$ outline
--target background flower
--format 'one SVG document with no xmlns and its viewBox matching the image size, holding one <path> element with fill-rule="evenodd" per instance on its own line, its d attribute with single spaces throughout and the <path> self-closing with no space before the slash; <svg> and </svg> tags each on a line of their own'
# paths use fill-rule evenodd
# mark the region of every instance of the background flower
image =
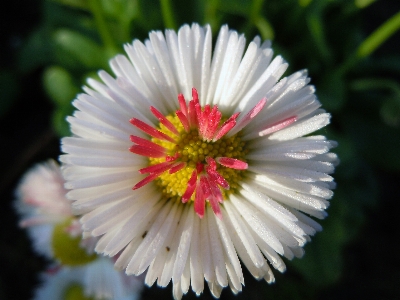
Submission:
<svg viewBox="0 0 400 300">
<path fill-rule="evenodd" d="M 42 277 L 43 283 L 36 293 L 35 299 L 64 299 L 73 285 L 77 288 L 76 292 L 93 299 L 113 299 L 124 300 L 137 298 L 143 286 L 143 280 L 138 277 L 128 277 L 124 273 L 116 271 L 113 266 L 114 262 L 110 258 L 98 256 L 92 251 L 97 240 L 89 237 L 82 241 L 82 229 L 78 221 L 72 214 L 70 202 L 65 196 L 67 191 L 64 187 L 65 182 L 61 174 L 60 167 L 54 160 L 50 160 L 46 163 L 38 164 L 26 172 L 17 188 L 15 206 L 21 217 L 20 226 L 26 228 L 31 237 L 35 250 L 55 262 Z"/>
<path fill-rule="evenodd" d="M 11 299 L 17 294 L 26 299 L 32 294 L 38 272 L 43 269 L 43 260 L 32 253 L 30 241 L 17 225 L 18 221 L 11 204 L 19 177 L 35 162 L 59 155 L 59 136 L 65 135 L 66 123 L 63 119 L 73 111 L 70 103 L 88 75 L 107 66 L 108 58 L 123 50 L 117 48 L 136 37 L 143 40 L 151 29 L 177 28 L 179 24 L 197 22 L 201 24 L 210 23 L 216 31 L 224 23 L 249 37 L 259 34 L 264 38 L 272 38 L 274 49 L 290 63 L 288 74 L 307 67 L 323 107 L 333 114 L 332 125 L 321 133 L 341 144 L 337 150 L 342 162 L 335 175 L 339 187 L 335 192 L 335 199 L 327 212 L 331 216 L 322 222 L 324 232 L 307 244 L 305 257 L 288 263 L 288 271 L 271 286 L 257 283 L 245 271 L 246 288 L 236 299 L 272 297 L 309 299 L 324 298 L 399 298 L 400 291 L 394 266 L 399 263 L 398 244 L 393 238 L 397 229 L 392 223 L 397 217 L 399 192 L 396 187 L 399 180 L 398 127 L 399 38 L 395 21 L 396 13 L 400 8 L 397 0 L 373 1 L 349 0 L 329 1 L 313 0 L 267 1 L 196 1 L 190 4 L 184 1 L 61 1 L 34 0 L 23 4 L 26 9 L 21 10 L 19 2 L 12 2 L 3 9 L 1 39 L 2 43 L 0 60 L 1 106 L 1 198 L 5 201 L 0 218 L 1 242 L 0 298 Z M 146 289 L 145 297 L 170 297 L 172 291 L 156 288 Z M 222 293 L 222 298 L 232 298 L 231 292 Z M 383 250 L 389 259 L 380 259 Z M 213 298 L 209 293 L 202 298 Z"/>
</svg>

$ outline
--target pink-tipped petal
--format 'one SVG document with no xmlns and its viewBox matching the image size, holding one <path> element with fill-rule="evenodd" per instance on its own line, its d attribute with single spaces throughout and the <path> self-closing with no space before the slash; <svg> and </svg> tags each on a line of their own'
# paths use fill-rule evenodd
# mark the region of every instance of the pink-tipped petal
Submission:
<svg viewBox="0 0 400 300">
<path fill-rule="evenodd" d="M 158 151 L 157 149 L 145 147 L 145 146 L 138 145 L 134 145 L 129 148 L 129 151 L 139 155 L 148 157 L 157 158 L 165 157 L 166 154 L 165 151 Z"/>
<path fill-rule="evenodd" d="M 216 198 L 219 203 L 221 203 L 223 202 L 223 198 L 222 193 L 220 189 L 217 184 L 208 177 L 209 183 L 211 189 L 212 195 Z"/>
<path fill-rule="evenodd" d="M 247 163 L 237 159 L 225 157 L 218 157 L 214 160 L 216 160 L 216 162 L 226 167 L 239 170 L 243 170 L 248 168 L 248 164 Z"/>
<path fill-rule="evenodd" d="M 204 109 L 204 110 L 201 115 L 203 122 L 201 128 L 199 123 L 199 125 L 201 132 L 201 136 L 206 139 L 207 139 L 206 134 L 208 128 L 210 123 L 210 119 L 209 118 L 211 111 L 210 105 L 206 105 Z"/>
<path fill-rule="evenodd" d="M 206 160 L 207 164 L 214 170 L 216 170 L 217 165 L 215 160 L 212 158 L 208 156 L 207 155 Z"/>
<path fill-rule="evenodd" d="M 155 173 L 151 174 L 136 184 L 132 189 L 135 190 L 140 188 L 149 183 L 155 179 L 161 174 L 158 173 Z"/>
<path fill-rule="evenodd" d="M 199 161 L 196 165 L 196 170 L 199 175 L 203 170 L 204 168 L 204 165 L 201 163 Z"/>
<path fill-rule="evenodd" d="M 207 165 L 206 170 L 207 174 L 209 175 L 210 179 L 214 181 L 225 189 L 228 190 L 229 190 L 230 187 L 228 182 L 215 170 L 208 166 Z"/>
<path fill-rule="evenodd" d="M 147 167 L 141 169 L 138 171 L 142 174 L 149 173 L 161 173 L 171 168 L 174 163 L 172 162 L 163 162 L 161 163 Z"/>
<path fill-rule="evenodd" d="M 218 140 L 228 133 L 235 125 L 236 123 L 236 119 L 240 113 L 238 112 L 233 115 L 227 120 L 224 123 L 217 131 L 213 139 L 214 142 Z"/>
<path fill-rule="evenodd" d="M 243 129 L 246 126 L 259 114 L 264 107 L 267 101 L 266 98 L 263 98 L 239 121 L 231 131 L 229 134 L 231 136 L 236 133 Z"/>
<path fill-rule="evenodd" d="M 265 128 L 261 131 L 259 132 L 259 136 L 264 136 L 273 133 L 282 129 L 290 125 L 296 121 L 297 120 L 296 116 L 293 116 L 288 118 L 271 125 Z"/>
<path fill-rule="evenodd" d="M 200 187 L 202 190 L 203 196 L 206 200 L 207 199 L 212 195 L 211 189 L 209 185 L 208 181 L 205 175 L 202 175 L 200 178 Z"/>
<path fill-rule="evenodd" d="M 182 202 L 185 203 L 190 199 L 194 192 L 196 188 L 197 176 L 197 172 L 195 169 L 192 173 L 191 177 L 188 182 L 187 185 L 188 185 L 186 190 L 182 197 Z"/>
<path fill-rule="evenodd" d="M 130 123 L 139 129 L 153 137 L 164 140 L 174 143 L 175 142 L 174 139 L 173 139 L 167 135 L 157 130 L 149 125 L 138 119 L 134 118 L 133 117 L 130 121 Z"/>
<path fill-rule="evenodd" d="M 220 209 L 218 200 L 215 196 L 214 194 L 213 187 L 214 187 L 218 188 L 214 182 L 205 176 L 203 176 L 200 180 L 203 191 L 203 195 L 206 200 L 207 198 L 215 214 L 221 219 L 222 219 L 222 217 Z"/>
<path fill-rule="evenodd" d="M 154 107 L 150 105 L 150 109 L 154 116 L 169 130 L 176 135 L 179 135 L 179 133 L 173 124 L 160 112 Z"/>
<path fill-rule="evenodd" d="M 180 107 L 180 109 L 183 114 L 183 115 L 187 117 L 188 115 L 188 111 L 186 101 L 183 95 L 184 94 L 179 94 L 178 96 L 178 100 Z"/>
<path fill-rule="evenodd" d="M 219 203 L 217 199 L 213 197 L 212 196 L 209 200 L 209 202 L 215 215 L 221 220 L 222 220 L 222 216 Z"/>
<path fill-rule="evenodd" d="M 203 131 L 205 124 L 206 120 L 207 119 L 203 118 L 203 115 L 200 104 L 195 104 L 195 110 L 197 119 L 198 127 L 199 136 L 202 137 L 203 137 Z"/>
<path fill-rule="evenodd" d="M 190 101 L 189 104 L 188 116 L 189 124 L 191 128 L 196 128 L 198 127 L 198 123 L 196 111 L 195 105 L 197 104 L 193 101 Z"/>
<path fill-rule="evenodd" d="M 200 185 L 201 185 L 199 180 L 197 184 L 195 199 L 194 202 L 194 209 L 197 215 L 201 218 L 205 217 L 204 216 L 205 208 L 205 200 L 206 200 L 203 194 L 203 191 Z"/>
<path fill-rule="evenodd" d="M 215 134 L 217 127 L 218 129 L 219 122 L 222 116 L 222 114 L 218 111 L 218 107 L 216 104 L 211 111 L 208 117 L 208 125 L 204 133 L 205 137 L 207 140 L 211 140 Z"/>
<path fill-rule="evenodd" d="M 135 136 L 131 135 L 130 138 L 130 140 L 138 145 L 143 146 L 147 148 L 153 149 L 161 152 L 166 153 L 167 150 L 163 147 L 151 141 Z"/>
<path fill-rule="evenodd" d="M 192 88 L 192 99 L 196 104 L 199 103 L 198 93 L 196 88 Z"/>
<path fill-rule="evenodd" d="M 169 171 L 169 174 L 172 174 L 177 172 L 184 168 L 186 165 L 186 163 L 185 162 L 181 162 L 179 163 L 175 163 L 171 168 Z"/>
<path fill-rule="evenodd" d="M 186 132 L 189 132 L 190 130 L 190 126 L 189 121 L 182 111 L 178 110 L 177 109 L 176 114 L 183 126 Z"/>
</svg>

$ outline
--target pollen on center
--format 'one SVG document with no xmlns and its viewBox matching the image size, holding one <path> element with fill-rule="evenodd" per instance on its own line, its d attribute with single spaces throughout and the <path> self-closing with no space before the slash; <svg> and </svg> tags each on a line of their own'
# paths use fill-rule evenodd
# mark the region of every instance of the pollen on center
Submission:
<svg viewBox="0 0 400 300">
<path fill-rule="evenodd" d="M 151 141 L 167 149 L 170 157 L 177 153 L 179 160 L 186 163 L 182 169 L 174 173 L 164 172 L 154 181 L 161 189 L 164 196 L 168 198 L 181 197 L 186 191 L 188 182 L 198 163 L 207 164 L 206 157 L 214 158 L 221 157 L 227 157 L 245 161 L 245 153 L 246 155 L 245 143 L 240 140 L 240 135 L 238 134 L 228 138 L 224 137 L 214 142 L 210 141 L 204 141 L 199 135 L 198 128 L 192 129 L 188 132 L 185 131 L 177 116 L 169 115 L 166 117 L 175 127 L 179 133 L 178 137 L 174 136 L 161 122 L 157 129 L 175 139 L 176 143 L 170 142 L 152 137 Z M 225 178 L 231 188 L 228 190 L 221 189 L 225 201 L 228 194 L 236 190 L 240 181 L 244 175 L 244 170 L 237 170 L 217 164 L 217 169 L 218 173 Z M 155 165 L 166 161 L 164 157 L 162 158 L 149 158 L 149 165 Z M 190 200 L 194 200 L 194 194 Z"/>
</svg>

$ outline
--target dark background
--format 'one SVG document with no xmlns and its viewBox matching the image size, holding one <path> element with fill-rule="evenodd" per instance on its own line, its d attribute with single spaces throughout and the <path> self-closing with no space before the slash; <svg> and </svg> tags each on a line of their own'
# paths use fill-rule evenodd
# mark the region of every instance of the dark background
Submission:
<svg viewBox="0 0 400 300">
<path fill-rule="evenodd" d="M 227 289 L 221 294 L 223 299 L 400 299 L 399 215 L 400 207 L 400 158 L 400 36 L 397 32 L 370 55 L 364 58 L 352 58 L 357 47 L 377 28 L 400 10 L 400 1 L 378 1 L 362 9 L 354 7 L 353 1 L 338 1 L 334 4 L 323 1 L 312 1 L 307 7 L 300 7 L 297 1 L 267 1 L 260 6 L 261 14 L 274 30 L 273 43 L 276 53 L 282 53 L 290 64 L 292 71 L 307 67 L 324 108 L 332 113 L 332 124 L 322 133 L 339 141 L 338 153 L 342 161 L 336 172 L 338 187 L 326 220 L 321 222 L 324 228 L 307 247 L 304 259 L 287 262 L 288 269 L 284 275 L 275 271 L 276 284 L 257 283 L 244 269 L 246 285 L 243 292 L 235 296 Z M 93 28 L 79 25 L 82 19 L 91 19 L 90 9 L 48 1 L 31 0 L 27 1 L 10 1 L 1 9 L 0 95 L 0 198 L 3 203 L 0 215 L 0 299 L 30 299 L 39 282 L 38 275 L 48 263 L 33 252 L 26 234 L 17 226 L 18 218 L 13 210 L 14 190 L 22 174 L 34 164 L 59 155 L 59 139 L 67 130 L 62 119 L 71 112 L 70 104 L 61 103 L 44 81 L 51 67 L 62 67 L 73 78 L 73 92 L 81 86 L 85 75 L 105 66 L 87 63 L 81 68 L 77 58 L 59 49 L 53 39 L 58 28 L 74 29 L 100 43 L 101 39 Z M 263 37 L 271 37 L 259 27 L 244 6 L 216 4 L 212 18 L 207 14 L 218 1 L 209 1 L 210 5 L 204 8 L 199 3 L 184 7 L 184 1 L 173 1 L 175 21 L 177 25 L 187 22 L 213 22 L 217 25 L 228 23 L 230 27 L 246 33 L 247 39 L 260 32 Z M 130 25 L 130 38 L 145 38 L 149 29 L 162 29 L 169 23 L 160 14 L 159 1 L 151 1 L 147 4 L 142 3 L 140 17 L 132 17 Z M 166 289 L 145 288 L 142 299 L 172 298 L 171 286 Z M 313 24 L 323 24 L 323 39 L 318 39 L 318 31 Z M 77 24 L 57 17 L 67 15 L 77 17 Z M 116 32 L 118 45 L 126 41 L 123 34 Z M 213 299 L 206 287 L 202 299 Z M 107 22 L 116 27 L 113 16 L 107 15 Z M 196 295 L 191 291 L 183 298 L 194 299 Z M 253 1 L 243 1 L 251 6 Z"/>
</svg>

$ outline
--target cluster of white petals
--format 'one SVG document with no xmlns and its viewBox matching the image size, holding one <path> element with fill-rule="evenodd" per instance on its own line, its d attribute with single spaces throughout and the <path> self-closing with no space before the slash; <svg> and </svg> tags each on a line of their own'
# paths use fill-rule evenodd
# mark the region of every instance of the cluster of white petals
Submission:
<svg viewBox="0 0 400 300">
<path fill-rule="evenodd" d="M 145 282 L 149 285 L 167 286 L 172 279 L 174 298 L 179 299 L 191 288 L 197 295 L 203 292 L 205 280 L 213 295 L 218 298 L 223 288 L 229 286 L 234 293 L 241 291 L 244 284 L 242 266 L 246 267 L 255 278 L 273 282 L 274 278 L 271 267 L 283 272 L 286 268 L 281 256 L 290 259 L 303 256 L 303 246 L 321 227 L 312 217 L 324 219 L 335 184 L 330 175 L 338 161 L 337 156 L 329 151 L 337 144 L 320 135 L 309 136 L 328 124 L 331 116 L 322 109 L 306 71 L 300 71 L 281 79 L 288 66 L 281 56 L 274 57 L 269 41 L 262 44 L 258 36 L 247 45 L 244 36 L 223 25 L 213 50 L 211 27 L 194 24 L 182 26 L 177 33 L 171 30 L 151 32 L 145 43 L 136 40 L 125 46 L 126 55 L 118 55 L 110 61 L 114 77 L 103 71 L 99 72 L 102 83 L 92 79 L 73 103 L 77 110 L 68 118 L 73 136 L 62 139 L 63 173 L 74 213 L 82 215 L 80 220 L 85 234 L 100 238 L 95 251 L 111 256 L 119 255 L 115 265 L 129 274 L 139 275 L 147 271 Z M 236 191 L 230 194 L 221 204 L 222 218 L 218 218 L 208 204 L 201 220 L 195 213 L 192 202 L 173 201 L 164 196 L 156 184 L 150 183 L 136 190 L 131 188 L 144 177 L 137 170 L 148 167 L 148 158 L 127 151 L 132 145 L 130 135 L 150 139 L 145 133 L 128 122 L 134 117 L 156 128 L 159 122 L 148 108 L 155 107 L 164 115 L 173 115 L 179 108 L 177 97 L 181 92 L 186 99 L 191 99 L 193 87 L 197 89 L 201 106 L 216 104 L 225 117 L 240 112 L 236 125 L 227 135 L 241 134 L 241 139 L 246 143 L 248 168 Z M 263 97 L 267 101 L 262 110 L 253 119 L 251 111 Z"/>
</svg>

